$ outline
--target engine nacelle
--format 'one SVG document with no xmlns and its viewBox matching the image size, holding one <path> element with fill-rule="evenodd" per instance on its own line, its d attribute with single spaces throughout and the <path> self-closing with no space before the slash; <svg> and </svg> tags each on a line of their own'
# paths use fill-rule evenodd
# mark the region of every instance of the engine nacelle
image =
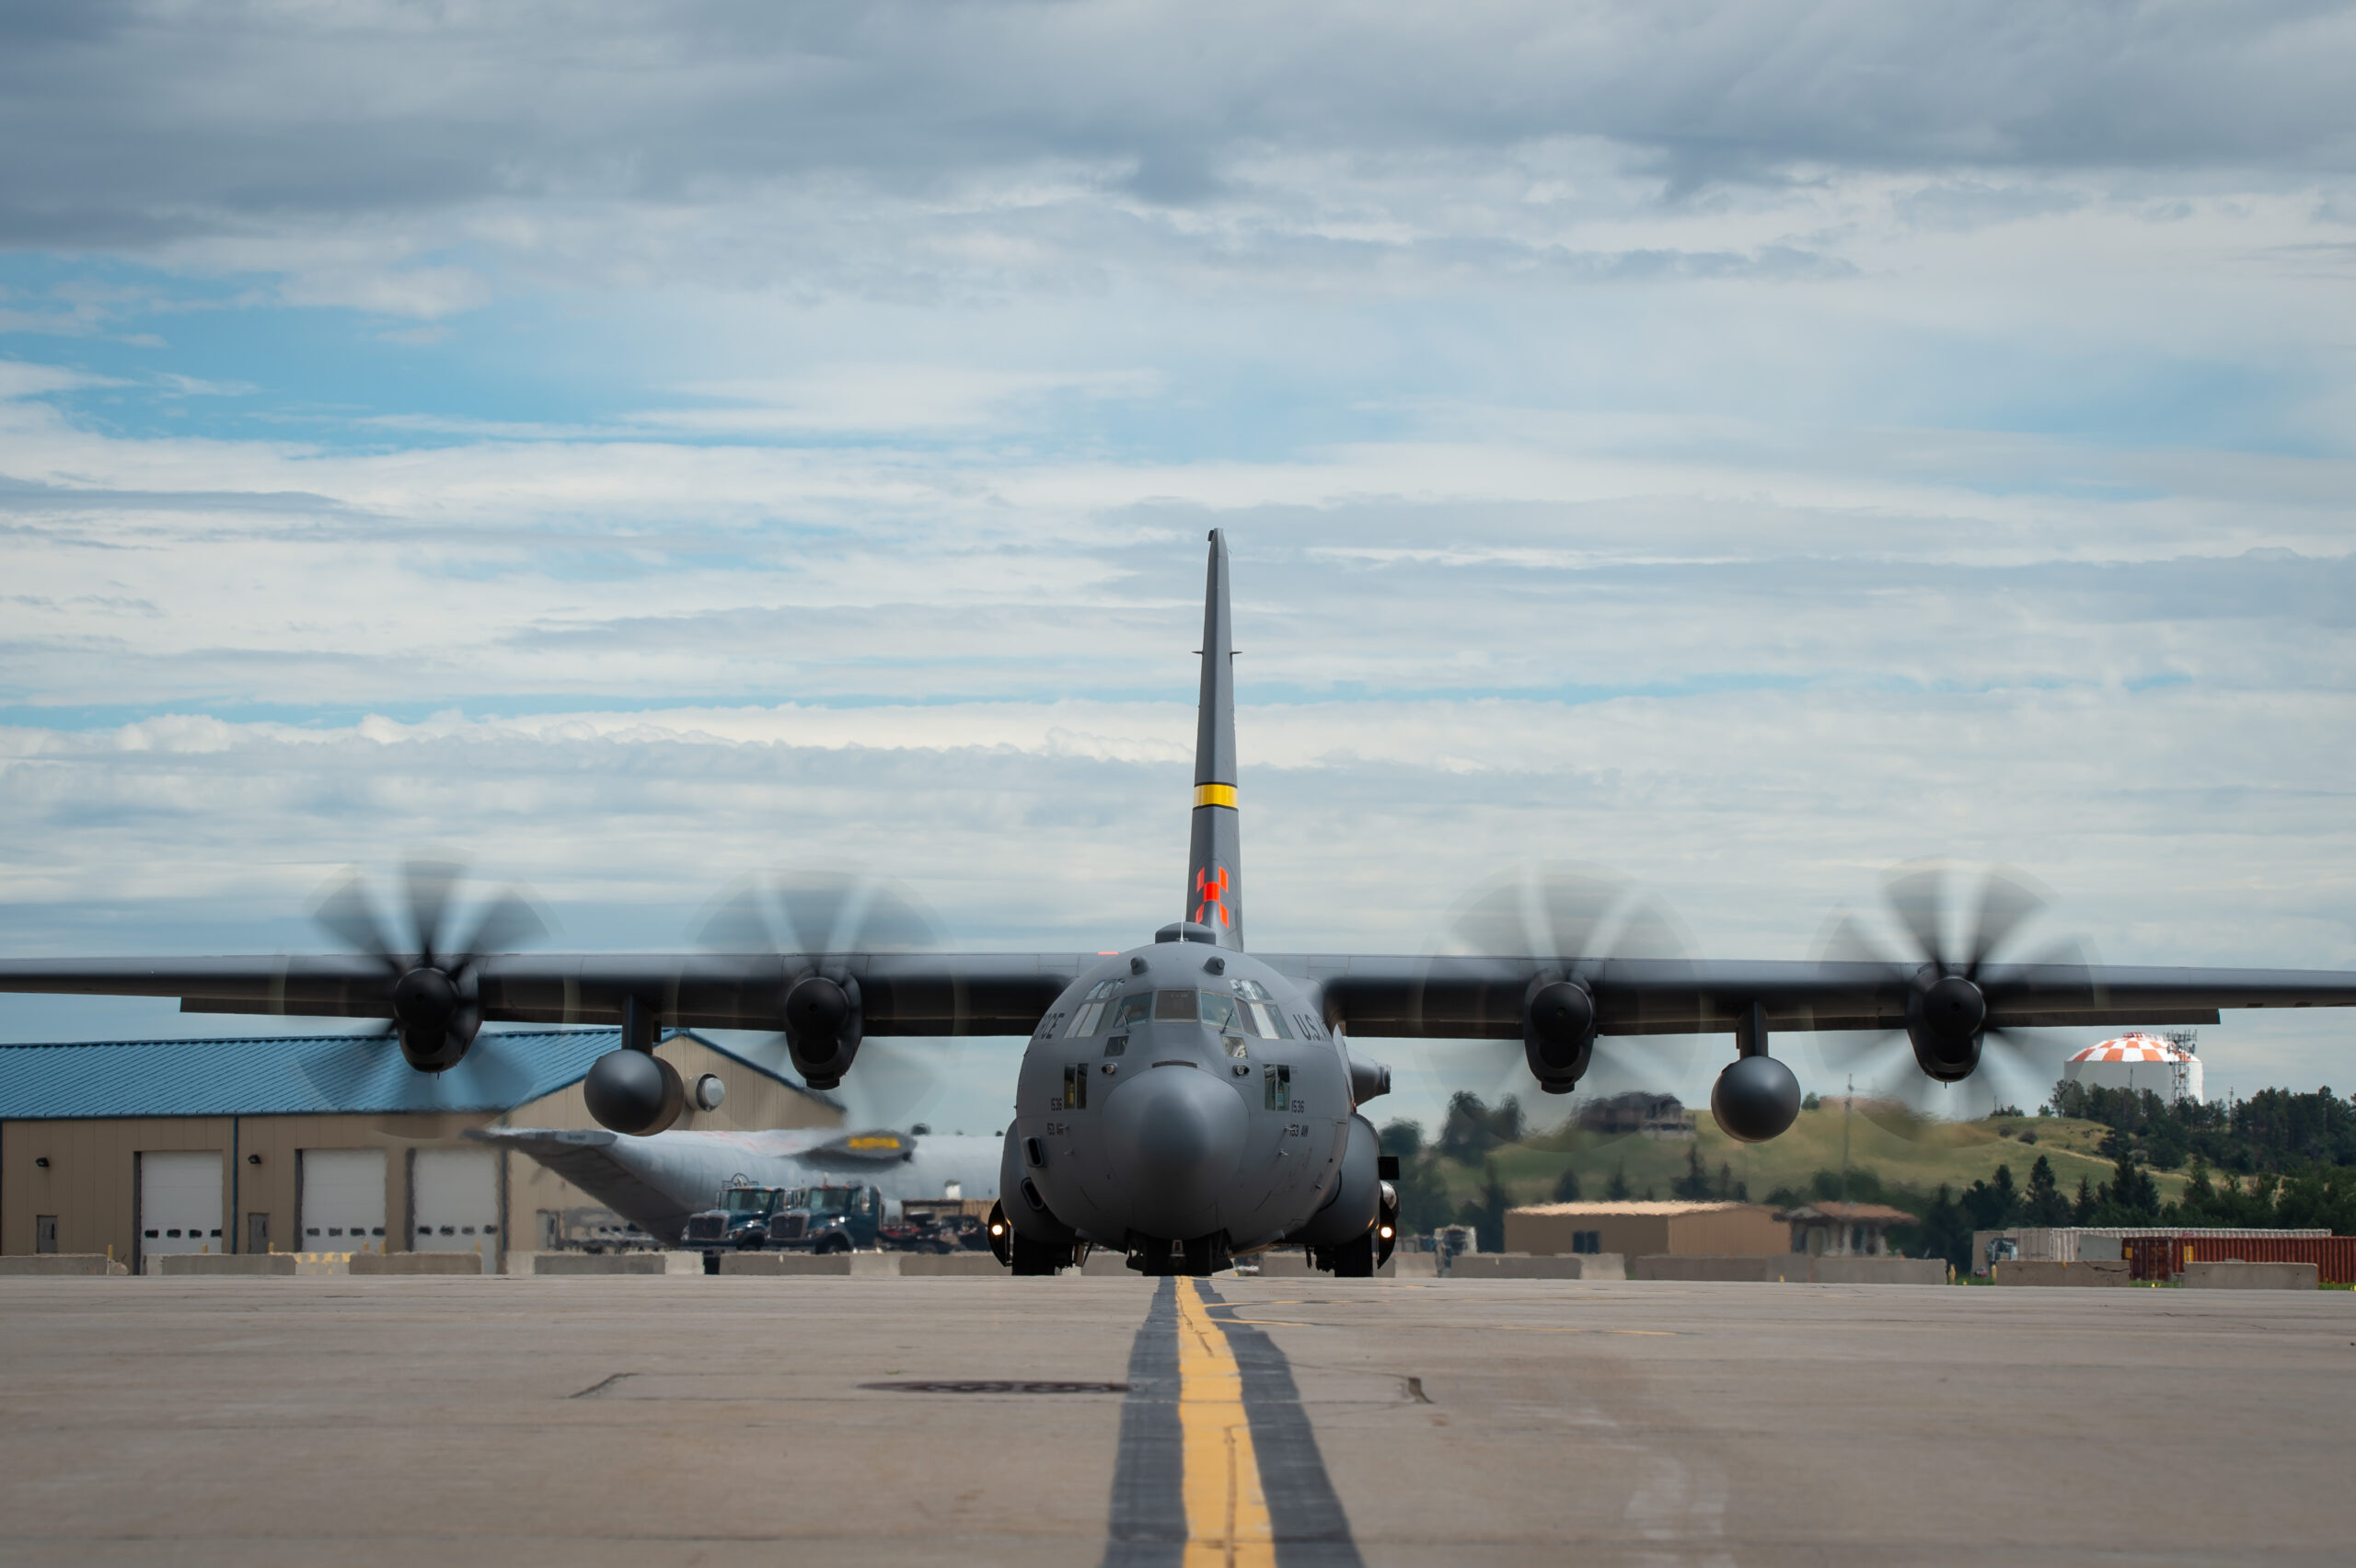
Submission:
<svg viewBox="0 0 2356 1568">
<path fill-rule="evenodd" d="M 1389 1092 L 1391 1089 L 1391 1071 L 1385 1065 L 1359 1059 L 1353 1054 L 1345 1054 L 1348 1064 L 1353 1104 L 1358 1104 Z"/>
<path fill-rule="evenodd" d="M 481 1025 L 480 1009 L 466 987 L 441 968 L 421 965 L 402 974 L 392 987 L 391 1002 L 398 1040 L 404 1059 L 417 1071 L 437 1073 L 449 1070 L 462 1061 Z"/>
<path fill-rule="evenodd" d="M 621 1048 L 600 1056 L 593 1065 L 583 1085 L 586 1106 L 601 1126 L 629 1136 L 650 1136 L 670 1127 L 684 1111 L 687 1093 L 679 1074 L 670 1063 L 647 1052 Z"/>
<path fill-rule="evenodd" d="M 863 1035 L 863 1014 L 857 979 L 847 974 L 809 974 L 798 978 L 788 987 L 782 1002 L 784 1032 L 793 1064 L 812 1090 L 836 1089 L 852 1063 Z"/>
<path fill-rule="evenodd" d="M 1532 981 L 1525 998 L 1522 1020 L 1526 1058 L 1530 1071 L 1545 1092 L 1560 1094 L 1573 1090 L 1589 1065 L 1598 1031 L 1597 1012 L 1592 996 L 1578 981 L 1541 977 Z"/>
<path fill-rule="evenodd" d="M 1970 979 L 1952 974 L 1911 989 L 1908 996 L 1906 1031 L 1917 1065 L 1925 1075 L 1938 1081 L 1952 1083 L 1969 1078 L 1979 1064 L 1988 1012 L 1985 997 Z"/>
</svg>

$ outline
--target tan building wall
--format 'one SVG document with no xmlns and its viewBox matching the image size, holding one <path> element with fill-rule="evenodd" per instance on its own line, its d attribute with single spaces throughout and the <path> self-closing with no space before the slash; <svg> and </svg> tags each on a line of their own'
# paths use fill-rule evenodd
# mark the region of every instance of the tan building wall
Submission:
<svg viewBox="0 0 2356 1568">
<path fill-rule="evenodd" d="M 1702 1211 L 1669 1218 L 1667 1253 L 1689 1256 L 1758 1256 L 1788 1254 L 1790 1246 L 1788 1227 L 1775 1218 L 1775 1210 L 1766 1205 L 1743 1205 L 1715 1211 Z"/>
<path fill-rule="evenodd" d="M 128 1263 L 137 1253 L 137 1158 L 141 1152 L 219 1150 L 222 1159 L 224 1249 L 243 1251 L 250 1215 L 266 1214 L 272 1250 L 298 1251 L 298 1150 L 381 1148 L 387 1151 L 387 1248 L 404 1251 L 410 1228 L 410 1155 L 422 1147 L 478 1147 L 460 1136 L 468 1128 L 498 1124 L 564 1128 L 595 1126 L 577 1082 L 499 1117 L 485 1113 L 387 1116 L 329 1114 L 0 1120 L 0 1254 L 35 1251 L 37 1216 L 57 1216 L 59 1252 L 111 1253 Z M 680 1129 L 736 1130 L 841 1126 L 841 1113 L 692 1039 L 680 1036 L 657 1049 L 689 1081 L 709 1071 L 727 1084 L 727 1096 L 719 1113 L 687 1112 L 676 1125 Z M 535 1246 L 537 1211 L 594 1205 L 596 1201 L 523 1154 L 499 1152 L 502 1239 L 510 1249 Z"/>
<path fill-rule="evenodd" d="M 1505 1219 L 1504 1250 L 1538 1255 L 1566 1255 L 1574 1252 L 1574 1235 L 1581 1230 L 1600 1233 L 1596 1251 L 1632 1257 L 1662 1254 L 1697 1256 L 1783 1254 L 1789 1251 L 1788 1229 L 1767 1205 L 1728 1204 L 1692 1205 L 1633 1202 L 1624 1204 L 1557 1204 L 1508 1210 Z"/>
</svg>

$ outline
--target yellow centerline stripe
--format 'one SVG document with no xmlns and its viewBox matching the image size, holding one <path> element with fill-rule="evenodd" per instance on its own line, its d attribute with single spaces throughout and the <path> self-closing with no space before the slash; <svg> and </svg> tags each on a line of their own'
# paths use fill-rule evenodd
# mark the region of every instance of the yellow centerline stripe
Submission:
<svg viewBox="0 0 2356 1568">
<path fill-rule="evenodd" d="M 1242 1394 L 1241 1373 L 1222 1328 L 1207 1316 L 1202 1286 L 1194 1279 L 1181 1279 L 1177 1287 L 1179 1395 L 1184 1474 L 1183 1491 L 1189 1537 L 1183 1562 L 1189 1568 L 1274 1568 L 1273 1531 Z"/>
<path fill-rule="evenodd" d="M 1223 806 L 1234 810 L 1237 806 L 1237 794 L 1236 786 L 1213 783 L 1197 785 L 1195 795 L 1195 806 L 1198 808 L 1206 806 Z"/>
</svg>

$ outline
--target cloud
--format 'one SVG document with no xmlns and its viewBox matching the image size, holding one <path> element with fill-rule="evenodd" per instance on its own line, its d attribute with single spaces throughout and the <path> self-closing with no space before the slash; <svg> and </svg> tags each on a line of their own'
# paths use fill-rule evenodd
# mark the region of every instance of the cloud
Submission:
<svg viewBox="0 0 2356 1568">
<path fill-rule="evenodd" d="M 112 379 L 60 366 L 40 364 L 14 360 L 0 359 L 0 401 L 37 398 L 57 393 L 117 385 Z"/>
<path fill-rule="evenodd" d="M 167 372 L 158 374 L 156 380 L 167 395 L 179 398 L 199 397 L 218 397 L 239 398 L 251 396 L 260 390 L 254 383 L 237 381 L 214 381 Z"/>
<path fill-rule="evenodd" d="M 1411 951 L 1465 883 L 1532 856 L 1613 862 L 1672 899 L 1709 953 L 1797 956 L 1831 906 L 1872 898 L 1879 868 L 1930 851 L 2027 863 L 2113 961 L 2346 963 L 2351 953 L 2346 798 L 2355 385 L 2328 330 L 2345 314 L 2351 20 L 2328 6 L 2081 6 L 2019 11 L 1782 4 L 1259 11 L 1082 5 L 456 11 L 120 6 L 0 19 L 0 331 L 26 334 L 1 362 L 0 946 L 71 951 L 313 943 L 295 911 L 330 866 L 452 841 L 543 887 L 579 946 L 662 947 L 745 861 L 833 853 L 918 876 L 975 946 L 1105 946 L 1159 925 L 1172 894 L 1205 530 L 1226 528 L 1235 552 L 1255 940 Z M 2333 1022 L 2229 1025 L 2233 1082 L 2328 1078 Z"/>
<path fill-rule="evenodd" d="M 676 390 L 705 401 L 704 406 L 650 409 L 625 416 L 622 422 L 662 432 L 744 436 L 799 432 L 968 431 L 1001 426 L 1024 405 L 1035 406 L 1056 397 L 1137 398 L 1157 390 L 1157 378 L 1149 372 L 985 372 L 957 365 L 867 365 L 830 366 L 793 378 L 711 382 L 681 386 Z"/>
<path fill-rule="evenodd" d="M 596 16 L 549 5 L 468 13 L 425 28 L 390 4 L 294 14 L 259 5 L 188 15 L 158 5 L 119 7 L 86 31 L 11 16 L 0 55 L 0 238 L 12 245 L 153 250 L 434 220 L 530 250 L 533 231 L 607 204 L 658 230 L 701 207 L 820 201 L 872 229 L 882 203 L 945 215 L 1081 203 L 1138 225 L 1161 208 L 1302 215 L 1332 201 L 1279 178 L 1286 158 L 1337 158 L 1356 166 L 1347 193 L 1380 210 L 1384 181 L 1444 172 L 1461 203 L 1522 202 L 1530 192 L 1484 190 L 1485 175 L 1562 144 L 1596 144 L 1676 193 L 1735 183 L 1806 184 L 1836 168 L 1926 172 L 2240 167 L 2346 175 L 2356 151 L 2346 83 L 2356 26 L 2339 8 L 2287 3 L 2233 10 L 2165 3 L 1899 10 L 1844 0 L 1757 5 L 1542 6 L 1505 0 L 1434 14 L 1349 6 L 1267 14 L 1219 6 L 880 6 L 852 13 L 726 5 Z M 433 317 L 480 296 L 464 269 L 428 266 L 346 276 L 327 266 L 297 276 L 289 296 Z"/>
</svg>

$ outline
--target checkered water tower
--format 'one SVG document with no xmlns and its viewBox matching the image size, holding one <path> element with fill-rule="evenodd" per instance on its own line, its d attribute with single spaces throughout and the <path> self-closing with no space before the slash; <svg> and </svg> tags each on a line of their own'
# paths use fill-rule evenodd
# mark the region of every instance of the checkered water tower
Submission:
<svg viewBox="0 0 2356 1568">
<path fill-rule="evenodd" d="M 2153 1092 L 2167 1102 L 2202 1100 L 2202 1065 L 2193 1051 L 2194 1036 L 2188 1031 L 2167 1036 L 2132 1032 L 2088 1046 L 2069 1057 L 2063 1066 L 2063 1078 L 2093 1087 Z"/>
</svg>

